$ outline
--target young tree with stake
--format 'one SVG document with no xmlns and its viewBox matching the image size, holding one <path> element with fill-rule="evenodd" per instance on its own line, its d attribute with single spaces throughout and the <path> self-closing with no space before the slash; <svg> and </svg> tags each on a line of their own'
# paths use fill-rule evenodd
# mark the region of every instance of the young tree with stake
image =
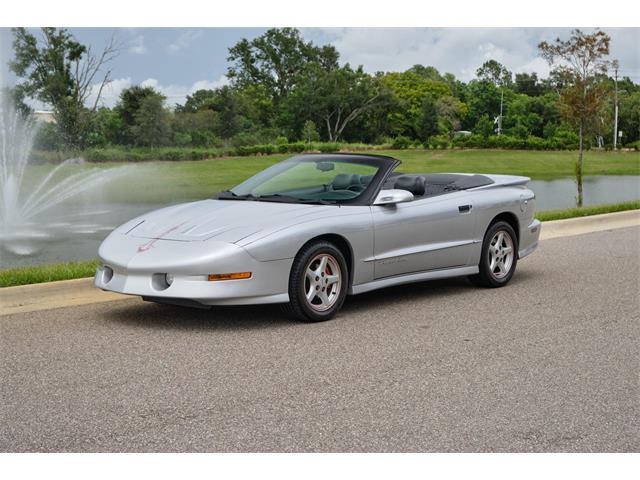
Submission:
<svg viewBox="0 0 640 480">
<path fill-rule="evenodd" d="M 577 200 L 577 207 L 583 206 L 583 160 L 584 138 L 587 133 L 592 130 L 606 104 L 607 88 L 600 75 L 607 72 L 609 63 L 605 58 L 609 53 L 610 37 L 602 30 L 588 35 L 577 29 L 572 31 L 571 37 L 567 41 L 557 38 L 554 43 L 541 42 L 538 47 L 542 57 L 552 66 L 556 66 L 555 70 L 563 81 L 563 85 L 559 90 L 561 111 L 566 120 L 577 129 L 579 140 L 579 152 L 575 170 L 578 195 Z"/>
</svg>

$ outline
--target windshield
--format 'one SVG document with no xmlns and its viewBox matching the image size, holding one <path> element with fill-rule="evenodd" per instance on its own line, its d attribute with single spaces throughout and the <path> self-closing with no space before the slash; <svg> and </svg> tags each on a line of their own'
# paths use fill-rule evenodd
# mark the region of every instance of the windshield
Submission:
<svg viewBox="0 0 640 480">
<path fill-rule="evenodd" d="M 346 155 L 306 155 L 292 158 L 268 168 L 228 191 L 221 193 L 218 198 L 225 199 L 246 199 L 270 201 L 284 201 L 314 203 L 335 203 L 357 199 L 365 192 L 382 166 L 380 160 Z"/>
</svg>

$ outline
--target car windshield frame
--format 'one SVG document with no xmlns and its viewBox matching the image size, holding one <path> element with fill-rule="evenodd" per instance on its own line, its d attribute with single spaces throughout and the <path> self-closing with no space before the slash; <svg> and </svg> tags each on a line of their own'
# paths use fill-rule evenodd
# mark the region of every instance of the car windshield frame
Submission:
<svg viewBox="0 0 640 480">
<path fill-rule="evenodd" d="M 218 193 L 215 198 L 222 200 L 247 200 L 271 202 L 310 204 L 355 205 L 371 205 L 388 175 L 400 164 L 399 160 L 388 156 L 346 153 L 333 153 L 331 154 L 309 154 L 297 155 L 276 164 L 260 172 L 228 190 Z M 306 199 L 287 195 L 286 191 L 263 195 L 242 194 L 239 189 L 258 182 L 253 190 L 263 183 L 292 168 L 292 164 L 307 163 L 322 163 L 320 162 L 339 163 L 349 163 L 359 165 L 367 165 L 378 169 L 372 179 L 362 192 L 354 198 L 344 199 Z"/>
</svg>

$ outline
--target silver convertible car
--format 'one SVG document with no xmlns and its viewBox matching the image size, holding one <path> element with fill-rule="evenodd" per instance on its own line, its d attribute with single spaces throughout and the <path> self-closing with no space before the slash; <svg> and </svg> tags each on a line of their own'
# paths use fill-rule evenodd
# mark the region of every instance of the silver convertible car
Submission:
<svg viewBox="0 0 640 480">
<path fill-rule="evenodd" d="M 268 168 L 228 191 L 219 192 L 214 198 L 172 206 L 145 214 L 115 229 L 102 244 L 98 252 L 102 263 L 96 272 L 95 285 L 101 289 L 139 296 L 148 301 L 191 306 L 235 305 L 280 303 L 300 321 L 321 321 L 334 317 L 348 296 L 390 286 L 447 277 L 468 276 L 474 284 L 489 287 L 504 287 L 513 276 L 518 261 L 536 249 L 542 224 L 534 218 L 534 194 L 526 186 L 528 177 L 467 174 L 406 174 L 395 171 L 400 162 L 392 157 L 354 154 L 309 154 L 296 156 Z"/>
</svg>

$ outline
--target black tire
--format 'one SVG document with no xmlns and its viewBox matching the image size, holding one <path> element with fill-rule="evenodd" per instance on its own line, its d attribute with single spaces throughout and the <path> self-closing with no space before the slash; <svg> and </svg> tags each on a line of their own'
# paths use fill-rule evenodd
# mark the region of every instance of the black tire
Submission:
<svg viewBox="0 0 640 480">
<path fill-rule="evenodd" d="M 513 228 L 509 223 L 502 221 L 497 221 L 489 226 L 484 236 L 478 274 L 470 276 L 469 280 L 476 285 L 489 288 L 496 288 L 505 286 L 511 279 L 514 275 L 517 264 L 518 256 L 518 241 L 517 236 Z M 492 248 L 491 241 L 501 232 L 509 237 L 512 247 L 513 256 L 509 265 L 508 272 L 505 274 L 493 271 L 490 267 L 491 257 L 490 249 Z"/>
<path fill-rule="evenodd" d="M 335 316 L 345 300 L 348 288 L 349 275 L 346 261 L 342 253 L 332 243 L 325 241 L 318 241 L 306 245 L 297 255 L 293 263 L 289 281 L 289 294 L 290 302 L 283 306 L 286 313 L 303 322 L 319 322 L 329 320 Z M 329 264 L 335 268 L 339 268 L 339 284 L 335 287 L 331 286 L 333 293 L 331 304 L 324 311 L 317 308 L 325 308 L 320 299 L 320 305 L 312 306 L 311 302 L 307 300 L 306 291 L 310 285 L 306 273 L 307 269 L 314 264 L 317 258 L 324 255 L 335 260 Z M 323 282 L 322 278 L 318 276 L 319 281 Z M 319 301 L 317 296 L 313 301 Z M 326 292 L 330 292 L 328 285 Z"/>
</svg>

